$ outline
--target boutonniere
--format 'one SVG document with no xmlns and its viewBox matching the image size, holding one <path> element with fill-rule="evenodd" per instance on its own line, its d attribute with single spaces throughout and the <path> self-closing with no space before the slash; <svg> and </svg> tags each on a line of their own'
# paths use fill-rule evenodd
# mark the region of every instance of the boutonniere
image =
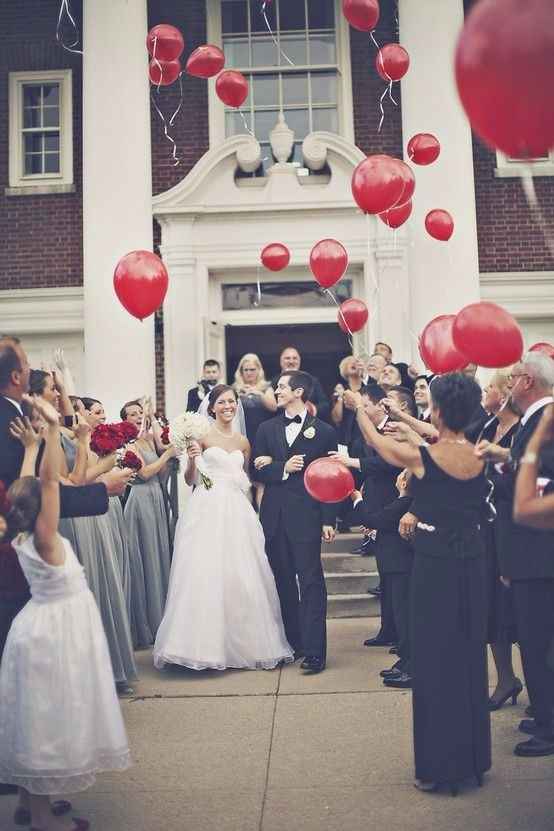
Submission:
<svg viewBox="0 0 554 831">
<path fill-rule="evenodd" d="M 312 439 L 315 437 L 316 433 L 315 429 L 313 426 L 309 426 L 303 433 L 304 437 L 308 439 Z"/>
</svg>

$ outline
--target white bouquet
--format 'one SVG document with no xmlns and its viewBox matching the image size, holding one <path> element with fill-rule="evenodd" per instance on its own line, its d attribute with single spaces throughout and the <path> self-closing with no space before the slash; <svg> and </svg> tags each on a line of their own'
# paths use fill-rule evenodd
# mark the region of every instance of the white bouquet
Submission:
<svg viewBox="0 0 554 831">
<path fill-rule="evenodd" d="M 211 425 L 208 419 L 204 416 L 195 412 L 184 412 L 171 421 L 169 427 L 169 441 L 180 453 L 184 452 L 190 445 L 192 441 L 200 441 L 205 438 L 211 429 Z M 206 489 L 210 489 L 213 484 L 209 478 L 199 470 L 199 474 L 203 484 Z"/>
</svg>

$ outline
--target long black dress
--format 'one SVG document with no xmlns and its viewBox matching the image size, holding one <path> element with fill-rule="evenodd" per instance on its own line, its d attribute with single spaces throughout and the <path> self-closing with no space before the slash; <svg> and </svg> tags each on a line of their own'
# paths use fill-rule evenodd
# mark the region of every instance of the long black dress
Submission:
<svg viewBox="0 0 554 831">
<path fill-rule="evenodd" d="M 473 776 L 479 776 L 491 767 L 491 744 L 487 665 L 487 604 L 485 552 L 480 529 L 488 487 L 483 473 L 468 480 L 456 479 L 445 472 L 432 459 L 427 448 L 423 447 L 421 453 L 426 475 L 421 479 L 412 477 L 414 500 L 411 510 L 428 529 L 418 528 L 415 536 L 411 594 L 411 616 L 414 741 L 416 778 L 425 782 L 456 783 Z"/>
</svg>

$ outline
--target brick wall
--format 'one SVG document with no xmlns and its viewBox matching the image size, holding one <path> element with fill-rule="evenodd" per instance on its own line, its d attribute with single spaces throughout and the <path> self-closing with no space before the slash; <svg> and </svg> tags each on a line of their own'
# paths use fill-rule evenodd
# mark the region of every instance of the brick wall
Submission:
<svg viewBox="0 0 554 831">
<path fill-rule="evenodd" d="M 82 284 L 81 111 L 81 58 L 62 49 L 55 40 L 55 30 L 60 0 L 27 0 L 16 2 L 3 1 L 0 7 L 0 289 L 15 289 L 60 286 L 76 286 Z M 73 71 L 74 174 L 76 190 L 75 194 L 5 196 L 4 190 L 9 184 L 8 165 L 8 73 L 12 71 L 35 71 L 69 68 Z M 72 8 L 80 22 L 81 1 L 73 0 Z"/>
</svg>

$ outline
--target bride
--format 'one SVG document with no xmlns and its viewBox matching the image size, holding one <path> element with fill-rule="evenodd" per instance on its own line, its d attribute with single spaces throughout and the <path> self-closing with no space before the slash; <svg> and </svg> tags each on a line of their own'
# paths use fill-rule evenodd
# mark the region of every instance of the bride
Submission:
<svg viewBox="0 0 554 831">
<path fill-rule="evenodd" d="M 166 664 L 177 664 L 194 669 L 257 668 L 269 669 L 293 659 L 293 652 L 286 640 L 274 578 L 265 553 L 264 535 L 257 516 L 248 498 L 250 483 L 245 471 L 248 467 L 251 446 L 245 437 L 232 431 L 237 408 L 237 399 L 233 388 L 219 384 L 210 392 L 208 413 L 215 421 L 202 443 L 192 442 L 188 449 L 188 461 L 185 478 L 188 485 L 198 484 L 177 525 L 167 601 L 163 619 L 158 631 L 153 653 L 155 667 L 161 669 Z"/>
</svg>

